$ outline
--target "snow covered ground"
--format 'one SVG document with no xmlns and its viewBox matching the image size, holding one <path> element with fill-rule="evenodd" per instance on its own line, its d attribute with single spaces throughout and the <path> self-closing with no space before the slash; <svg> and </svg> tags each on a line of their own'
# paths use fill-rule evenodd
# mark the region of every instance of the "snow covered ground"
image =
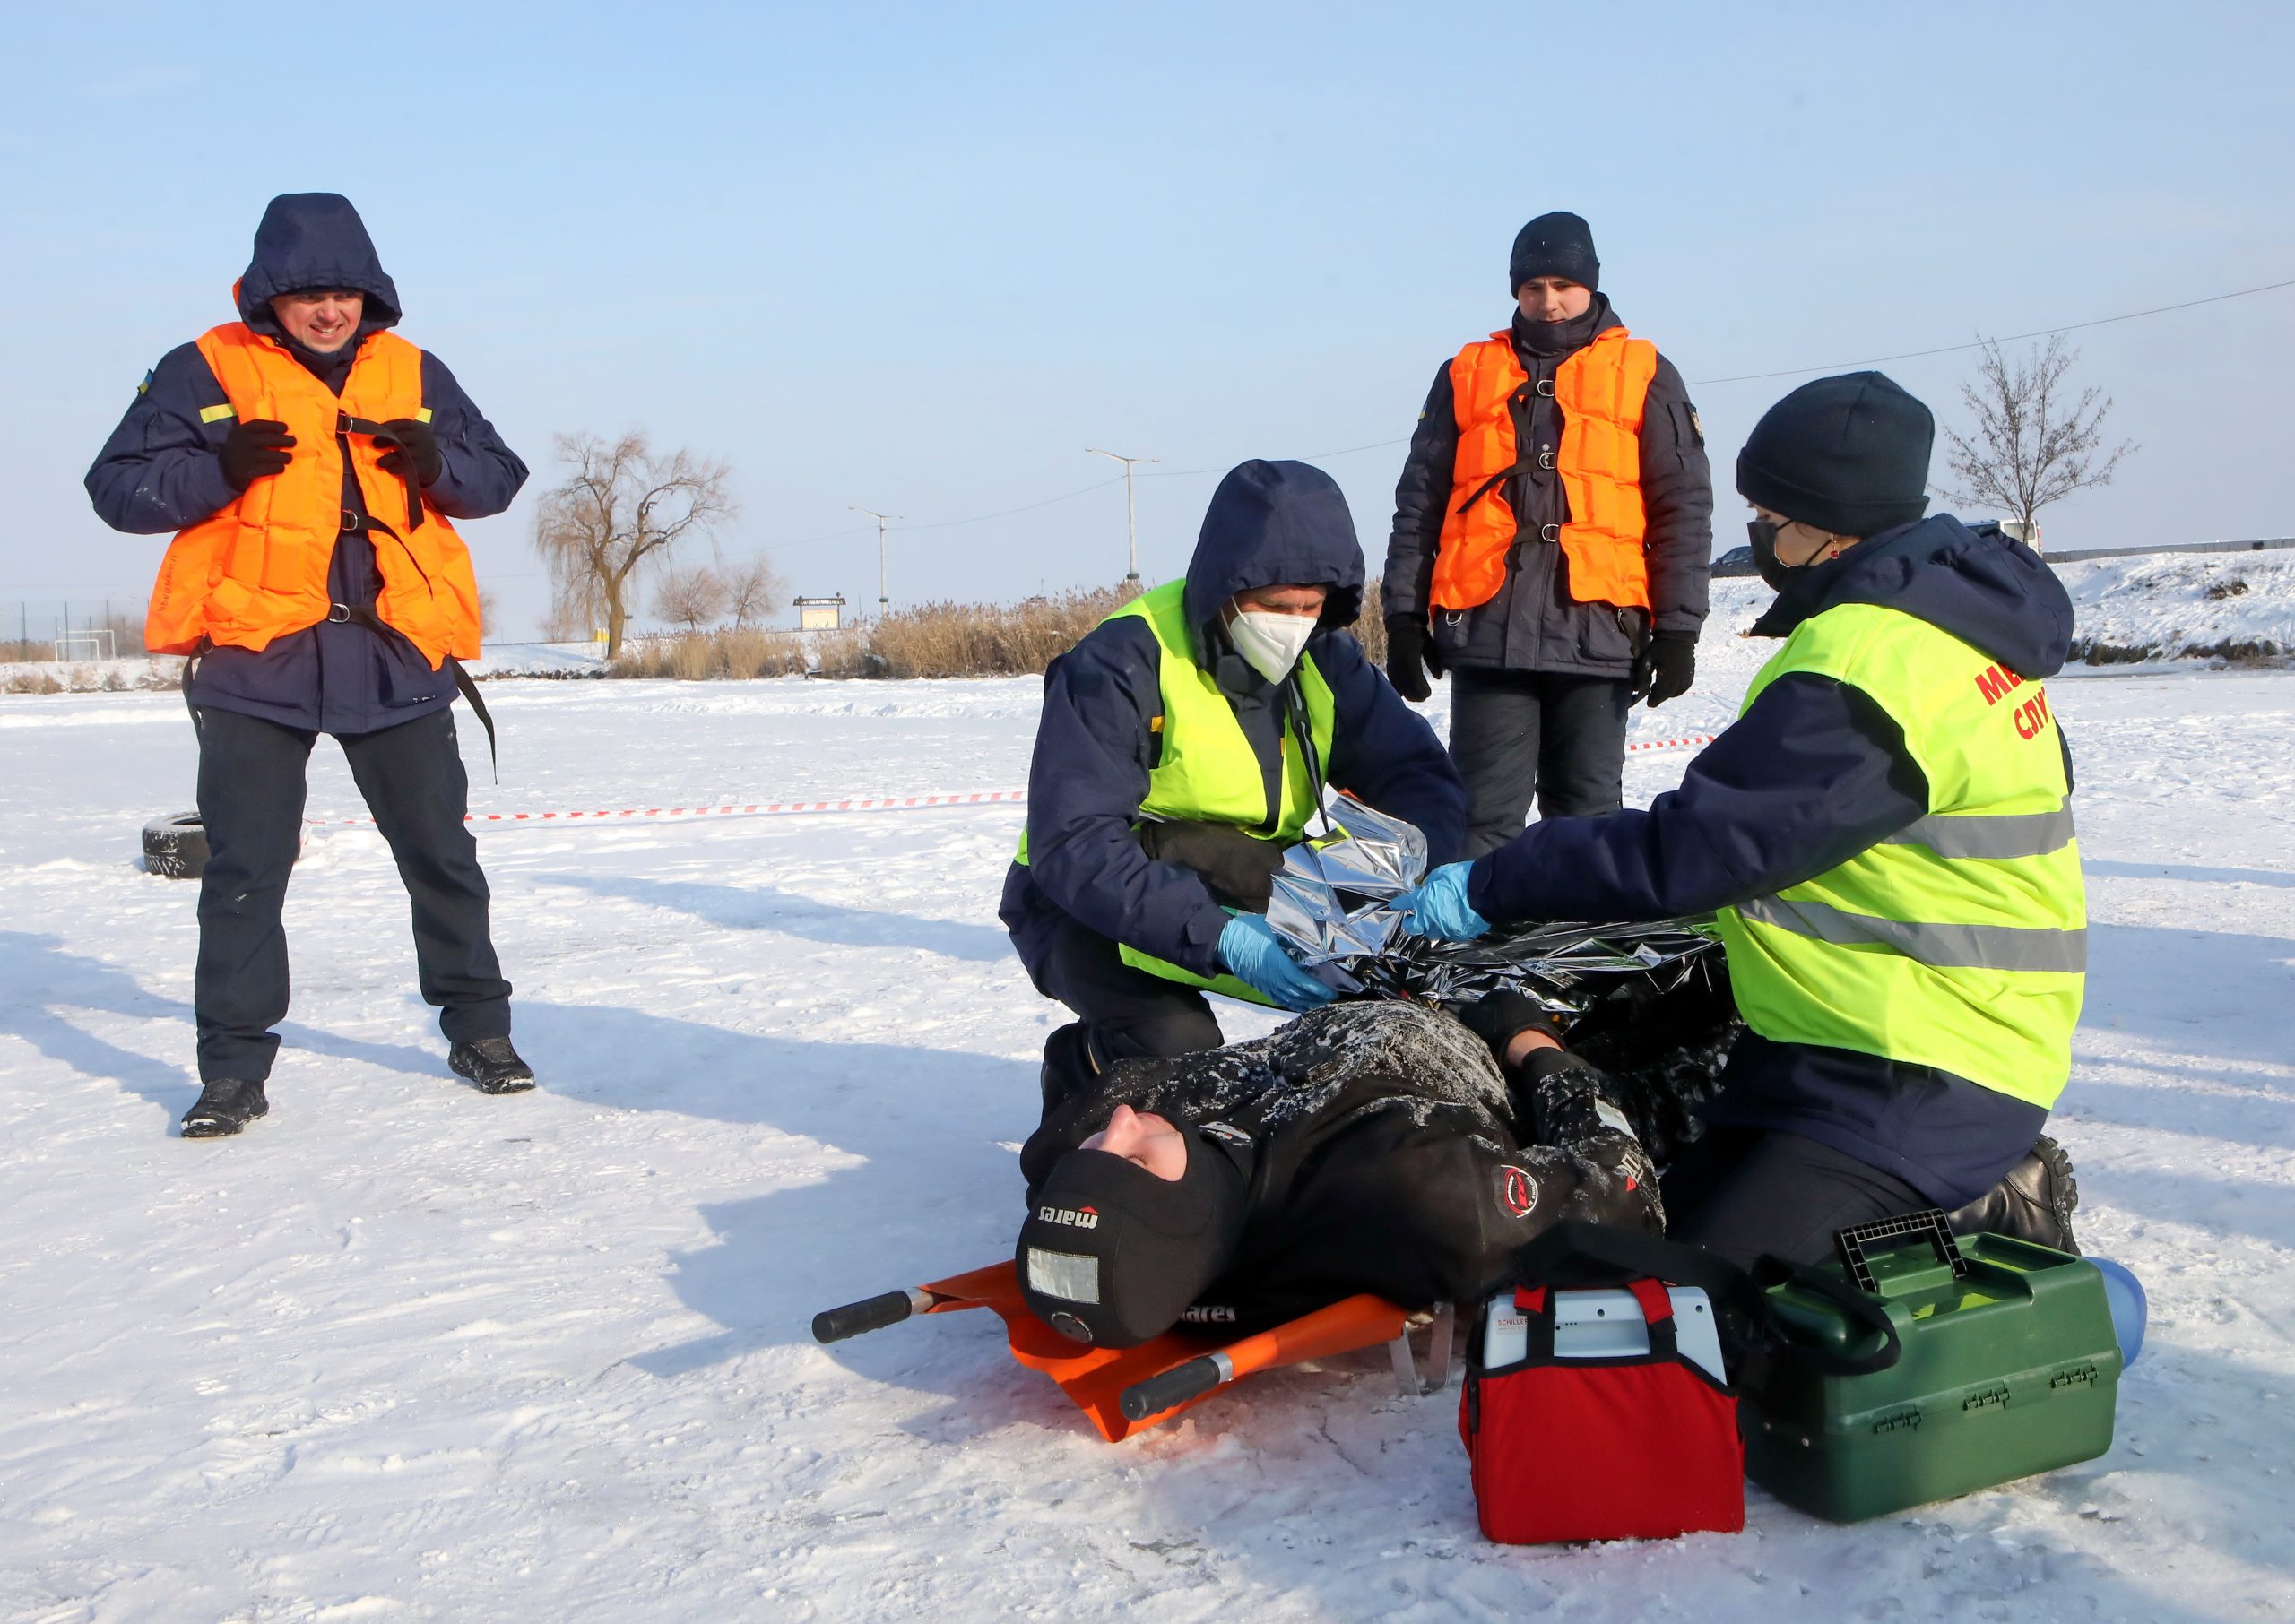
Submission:
<svg viewBox="0 0 2295 1624">
<path fill-rule="evenodd" d="M 1501 1550 L 1477 1534 L 1450 1393 L 1403 1401 L 1377 1354 L 1260 1379 L 1135 1442 L 1104 1446 L 1048 1385 L 1009 1363 L 986 1316 L 938 1317 L 824 1350 L 806 1332 L 816 1309 L 1008 1255 L 1018 1210 L 1014 1147 L 1033 1124 L 1037 1046 L 1058 1018 L 1011 963 L 992 909 L 1018 821 L 1011 808 L 805 818 L 488 828 L 481 836 L 536 1094 L 492 1100 L 452 1082 L 412 980 L 404 901 L 379 838 L 354 826 L 314 831 L 288 907 L 298 981 L 268 1119 L 235 1141 L 174 1138 L 192 1083 L 193 887 L 144 876 L 133 855 L 142 821 L 189 805 L 194 747 L 176 695 L 0 697 L 0 1617 L 13 1620 L 1210 1619 L 2211 1620 L 2295 1616 L 2295 678 L 2188 670 L 2064 678 L 2051 694 L 2074 739 L 2095 932 L 2090 1000 L 2059 1129 L 2080 1163 L 2085 1238 L 2147 1279 L 2152 1340 L 2122 1387 L 2119 1440 L 2107 1458 L 2058 1474 L 1853 1529 L 1823 1525 L 1753 1492 L 1745 1533 L 1593 1549 Z M 1038 686 L 1026 679 L 926 684 L 495 682 L 504 781 L 488 785 L 479 734 L 463 730 L 482 810 L 662 806 L 1020 785 Z M 1715 635 L 1695 693 L 1635 723 L 1647 738 L 1722 722 L 1762 650 Z M 320 745 L 311 816 L 361 811 L 334 747 Z M 1644 799 L 1677 778 L 1682 755 L 1631 757 L 1629 792 Z"/>
</svg>

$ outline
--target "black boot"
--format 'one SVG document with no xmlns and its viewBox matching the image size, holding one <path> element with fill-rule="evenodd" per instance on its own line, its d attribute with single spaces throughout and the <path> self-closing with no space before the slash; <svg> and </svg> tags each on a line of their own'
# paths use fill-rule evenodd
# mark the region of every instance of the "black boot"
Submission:
<svg viewBox="0 0 2295 1624">
<path fill-rule="evenodd" d="M 2068 1156 L 2054 1138 L 2042 1135 L 2028 1155 L 2017 1163 L 1989 1192 L 1949 1215 L 1949 1226 L 1955 1234 L 1990 1233 L 2031 1241 L 2057 1250 L 2079 1255 L 2071 1219 L 2078 1201 L 2077 1185 Z"/>
<path fill-rule="evenodd" d="M 1099 1068 L 1092 1054 L 1086 1024 L 1078 1021 L 1054 1030 L 1046 1040 L 1040 1075 L 1043 1119 L 1046 1120 L 1095 1075 Z"/>
<path fill-rule="evenodd" d="M 501 1036 L 454 1044 L 447 1059 L 451 1070 L 473 1083 L 481 1091 L 491 1094 L 504 1094 L 529 1090 L 535 1086 L 535 1075 L 518 1055 L 507 1036 Z"/>
<path fill-rule="evenodd" d="M 201 1096 L 182 1119 L 181 1136 L 187 1138 L 226 1136 L 240 1133 L 247 1122 L 268 1113 L 264 1083 L 259 1081 L 211 1080 L 204 1082 Z"/>
</svg>

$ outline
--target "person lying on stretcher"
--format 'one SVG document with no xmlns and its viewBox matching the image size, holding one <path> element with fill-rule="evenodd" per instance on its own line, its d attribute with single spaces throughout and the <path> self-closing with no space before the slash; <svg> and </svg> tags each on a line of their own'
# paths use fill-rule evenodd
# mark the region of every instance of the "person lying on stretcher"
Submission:
<svg viewBox="0 0 2295 1624">
<path fill-rule="evenodd" d="M 1176 1058 L 1123 1060 L 1057 1101 L 1020 1153 L 1030 1196 L 1015 1264 L 1029 1307 L 1057 1331 L 1079 1343 L 1128 1349 L 1186 1321 L 1245 1336 L 1359 1292 L 1373 1292 L 1408 1309 L 1477 1301 L 1500 1283 L 1516 1250 L 1553 1222 L 1570 1217 L 1659 1233 L 1665 1222 L 1649 1144 L 1683 1119 L 1683 1095 L 1710 1083 L 1735 1023 L 1703 985 L 1657 998 L 1632 1021 L 1637 1035 L 1623 1078 L 1560 1045 L 1553 1017 L 1521 994 L 1495 994 L 1454 1016 L 1414 1002 L 1351 1002 L 1312 1012 L 1268 1037 Z"/>
</svg>

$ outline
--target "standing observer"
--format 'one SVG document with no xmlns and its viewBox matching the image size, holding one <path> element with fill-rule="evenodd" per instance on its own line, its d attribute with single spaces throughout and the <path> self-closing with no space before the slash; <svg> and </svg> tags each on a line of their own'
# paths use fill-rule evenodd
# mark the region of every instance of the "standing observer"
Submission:
<svg viewBox="0 0 2295 1624">
<path fill-rule="evenodd" d="M 1230 471 L 1213 495 L 1184 578 L 1151 590 L 1104 621 L 1049 668 L 1030 773 L 1026 827 L 999 911 L 1036 988 L 1078 1016 L 1047 1040 L 1043 1076 L 1046 1111 L 1115 1060 L 1217 1048 L 1224 1039 L 1202 989 L 1296 1010 L 1328 1002 L 1334 994 L 1295 962 L 1265 919 L 1274 871 L 1317 817 L 1328 785 L 1419 826 L 1435 862 L 1459 853 L 1465 797 L 1439 739 L 1367 661 L 1350 629 L 1361 611 L 1364 564 L 1346 500 L 1328 473 L 1299 462 L 1248 461 Z"/>
<path fill-rule="evenodd" d="M 2074 619 L 2066 592 L 2038 555 L 1997 530 L 1924 512 L 1934 425 L 1928 409 L 1878 372 L 1821 379 L 1791 392 L 1757 423 L 1737 462 L 1755 558 L 1778 600 L 1752 629 L 1783 644 L 1751 683 L 1739 719 L 1689 764 L 1680 789 L 1603 818 L 1543 821 L 1481 859 L 1441 868 L 1401 904 L 1417 930 L 1436 937 L 1471 938 L 1494 920 L 1665 918 L 1714 911 L 1745 1026 L 1704 1116 L 1709 1130 L 1664 1175 L 1672 1232 L 1743 1264 L 1765 1252 L 1811 1262 L 1829 1254 L 1836 1230 L 1930 1206 L 1955 1209 L 1954 1228 L 2016 1234 L 2070 1250 L 2075 1192 L 2064 1153 L 2040 1132 L 2068 1077 L 2086 960 L 2084 889 L 2071 808 L 2071 760 L 2041 683 L 2066 661 Z"/>
<path fill-rule="evenodd" d="M 195 1004 L 201 1095 L 182 1121 L 185 1137 L 233 1135 L 269 1110 L 264 1092 L 289 1002 L 289 963 L 281 911 L 301 834 L 307 758 L 318 733 L 335 736 L 410 894 L 420 992 L 439 1013 L 451 1069 L 491 1094 L 532 1088 L 535 1078 L 510 1043 L 510 994 L 489 937 L 489 891 L 466 822 L 467 784 L 451 710 L 458 685 L 476 698 L 455 661 L 479 653 L 478 594 L 468 551 L 451 522 L 500 514 L 528 474 L 439 360 L 396 335 L 400 300 L 352 204 L 332 193 L 274 197 L 256 229 L 252 261 L 233 291 L 239 318 L 168 353 L 150 374 L 85 479 L 97 513 L 115 529 L 141 535 L 174 531 L 146 615 L 146 646 L 189 657 L 184 684 L 199 737 L 197 803 L 211 852 L 202 879 Z"/>
<path fill-rule="evenodd" d="M 1630 335 L 1598 288 L 1600 266 L 1585 220 L 1555 212 L 1529 221 L 1511 246 L 1509 288 L 1517 306 L 1509 329 L 1470 342 L 1436 373 L 1399 486 L 1382 585 L 1390 677 L 1406 698 L 1429 698 L 1429 673 L 1452 677 L 1451 749 L 1469 795 L 1468 857 L 1490 851 L 1521 830 L 1534 795 L 1542 817 L 1597 816 L 1620 808 L 1627 711 L 1637 697 L 1654 706 L 1689 689 L 1708 599 L 1712 497 L 1701 425 L 1680 376 L 1649 341 Z"/>
</svg>

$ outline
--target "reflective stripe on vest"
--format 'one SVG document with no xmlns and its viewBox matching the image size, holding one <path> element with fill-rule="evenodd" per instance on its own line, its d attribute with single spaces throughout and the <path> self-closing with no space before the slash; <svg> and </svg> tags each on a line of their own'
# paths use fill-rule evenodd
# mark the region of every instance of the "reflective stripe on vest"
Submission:
<svg viewBox="0 0 2295 1624">
<path fill-rule="evenodd" d="M 1720 912 L 1740 1013 L 1764 1038 L 1849 1050 L 1937 1068 L 2045 1109 L 2053 1107 L 2069 1075 L 2071 1040 L 2083 998 L 2087 946 L 2083 887 L 2058 734 L 2041 685 L 2013 678 L 1966 643 L 1917 618 L 1875 605 L 1843 605 L 1805 621 L 1753 683 L 1745 704 L 1748 710 L 1770 683 L 1793 671 L 1823 675 L 1858 688 L 1889 713 L 1928 783 L 1929 812 L 1903 830 L 1813 879 Z"/>
<path fill-rule="evenodd" d="M 276 639 L 330 617 L 329 568 L 342 522 L 343 445 L 377 526 L 371 537 L 382 584 L 372 607 L 380 620 L 406 637 L 436 670 L 447 656 L 476 658 L 481 629 L 475 582 L 467 549 L 445 516 L 425 502 L 419 526 L 409 522 L 405 482 L 379 466 L 385 450 L 372 440 L 371 427 L 400 417 L 430 420 L 422 399 L 420 350 L 387 331 L 364 338 L 338 398 L 278 343 L 235 322 L 209 331 L 197 345 L 230 403 L 214 419 L 281 420 L 297 441 L 286 471 L 255 481 L 227 507 L 176 535 L 161 565 L 147 614 L 146 642 L 156 652 L 191 653 L 203 641 L 260 651 Z"/>
<path fill-rule="evenodd" d="M 1569 516 L 1552 538 L 1563 550 L 1567 587 L 1573 600 L 1650 608 L 1639 436 L 1658 355 L 1654 345 L 1614 327 L 1562 362 L 1553 383 L 1563 428 L 1555 462 Z M 1490 601 L 1504 583 L 1508 555 L 1518 539 L 1518 522 L 1504 491 L 1511 475 L 1522 470 L 1511 402 L 1529 379 L 1505 332 L 1464 347 L 1450 367 L 1459 443 L 1429 597 L 1434 609 L 1464 609 Z"/>
<path fill-rule="evenodd" d="M 1195 659 L 1193 633 L 1185 624 L 1184 580 L 1162 584 L 1108 616 L 1108 621 L 1134 617 L 1147 621 L 1158 647 L 1159 750 L 1139 811 L 1142 817 L 1231 825 L 1283 847 L 1297 842 L 1317 809 L 1317 780 L 1303 760 L 1295 730 L 1284 730 L 1279 807 L 1270 809 L 1260 760 L 1217 678 Z M 1295 678 L 1307 711 L 1307 731 L 1321 769 L 1328 770 L 1335 729 L 1335 699 L 1311 657 L 1303 654 Z M 1122 961 L 1160 977 L 1262 1005 L 1269 1001 L 1231 975 L 1206 978 L 1120 942 Z M 1028 840 L 1024 829 L 1016 860 L 1028 863 Z"/>
</svg>

